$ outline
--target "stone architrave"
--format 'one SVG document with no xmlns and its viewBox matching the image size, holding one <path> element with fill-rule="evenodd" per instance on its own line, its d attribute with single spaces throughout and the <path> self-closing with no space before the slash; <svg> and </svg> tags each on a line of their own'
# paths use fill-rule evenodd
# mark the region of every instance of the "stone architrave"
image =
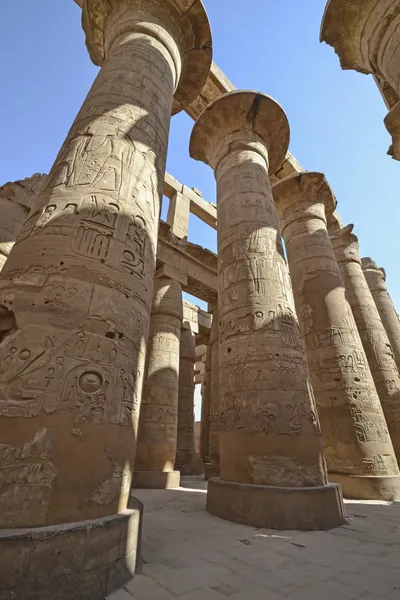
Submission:
<svg viewBox="0 0 400 600">
<path fill-rule="evenodd" d="M 219 423 L 220 411 L 219 406 L 220 402 L 219 387 L 219 328 L 218 309 L 213 310 L 213 318 L 210 337 L 211 365 L 210 378 L 210 406 L 209 429 L 209 453 L 210 465 L 208 472 L 208 477 L 219 477 L 220 473 L 219 429 Z"/>
<path fill-rule="evenodd" d="M 326 6 L 321 27 L 320 41 L 331 45 L 339 57 L 341 66 L 345 70 L 353 70 L 366 74 L 372 74 L 380 80 L 387 82 L 395 95 L 400 96 L 400 5 L 398 0 L 329 0 Z M 385 119 L 386 126 L 393 139 L 393 144 L 388 153 L 400 161 L 400 102 L 396 102 Z"/>
<path fill-rule="evenodd" d="M 36 174 L 31 177 L 26 179 L 14 182 L 9 182 L 0 187 L 0 270 L 2 269 L 7 258 L 28 216 L 33 201 L 43 185 L 46 179 L 46 175 Z"/>
<path fill-rule="evenodd" d="M 288 148 L 289 126 L 283 109 L 270 97 L 256 92 L 238 91 L 220 97 L 205 110 L 195 125 L 190 142 L 190 156 L 212 166 L 217 181 L 219 290 L 218 295 L 219 330 L 220 450 L 220 478 L 210 479 L 206 506 L 210 513 L 229 520 L 255 526 L 282 529 L 322 529 L 342 524 L 344 517 L 340 486 L 328 483 L 322 445 L 321 431 L 310 383 L 308 368 L 295 311 L 287 266 L 284 256 L 269 178 L 280 166 Z"/>
<path fill-rule="evenodd" d="M 194 396 L 195 392 L 194 373 L 194 367 L 196 358 L 195 349 L 195 336 L 192 331 L 189 324 L 185 323 L 181 330 L 180 345 L 179 382 L 178 411 L 178 429 L 177 440 L 176 469 L 183 475 L 196 475 L 198 471 L 195 466 L 196 461 L 195 444 L 194 421 Z"/>
<path fill-rule="evenodd" d="M 362 267 L 369 287 L 376 305 L 384 327 L 388 336 L 391 346 L 393 350 L 398 370 L 400 371 L 400 320 L 388 291 L 386 283 L 386 274 L 384 269 L 379 267 L 369 256 L 362 259 Z"/>
<path fill-rule="evenodd" d="M 149 337 L 146 372 L 140 411 L 139 428 L 133 483 L 133 488 L 174 488 L 180 485 L 180 472 L 174 470 L 177 448 L 178 407 L 180 347 L 180 338 L 182 319 L 182 287 L 178 281 L 163 276 L 155 280 L 155 285 Z"/>
<path fill-rule="evenodd" d="M 350 225 L 330 236 L 335 255 L 338 262 L 345 286 L 347 298 L 351 307 L 372 375 L 384 413 L 393 445 L 398 461 L 400 460 L 400 377 L 389 340 L 361 266 L 358 239 L 352 232 L 354 225 Z"/>
<path fill-rule="evenodd" d="M 139 532 L 139 509 L 127 510 L 134 460 L 156 259 L 155 254 L 171 114 L 196 98 L 207 77 L 211 60 L 211 35 L 207 17 L 202 2 L 181 0 L 84 0 L 83 23 L 90 57 L 101 68 L 76 118 L 0 276 L 0 529 L 0 557 L 1 587 L 11 596 L 22 598 L 92 600 L 103 598 L 134 571 Z M 24 561 L 21 568 L 25 576 L 14 580 L 15 561 Z"/>
<path fill-rule="evenodd" d="M 383 412 L 350 305 L 346 297 L 346 291 L 328 234 L 326 216 L 332 213 L 336 205 L 336 200 L 323 174 L 307 172 L 302 174 L 287 177 L 273 187 L 273 192 L 287 253 L 297 311 L 304 343 L 307 350 L 313 386 L 323 431 L 323 436 L 329 479 L 342 485 L 344 496 L 352 498 L 389 500 L 400 499 L 400 476 L 392 444 Z"/>
<path fill-rule="evenodd" d="M 210 461 L 210 449 L 209 445 L 210 433 L 211 388 L 211 374 L 212 350 L 209 336 L 206 344 L 207 348 L 205 358 L 205 369 L 201 389 L 202 400 L 201 411 L 200 434 L 200 458 L 204 466 L 206 480 L 208 477 L 208 472 Z"/>
</svg>

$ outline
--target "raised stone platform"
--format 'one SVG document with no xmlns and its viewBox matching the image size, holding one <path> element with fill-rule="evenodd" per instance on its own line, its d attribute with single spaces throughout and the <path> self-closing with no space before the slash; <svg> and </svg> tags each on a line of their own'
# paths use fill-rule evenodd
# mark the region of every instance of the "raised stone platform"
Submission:
<svg viewBox="0 0 400 600">
<path fill-rule="evenodd" d="M 98 519 L 66 524 L 34 528 L 0 530 L 0 600 L 103 600 L 105 596 L 130 581 L 139 568 L 143 506 L 141 502 L 132 498 L 129 504 L 130 508 L 122 513 Z"/>
<path fill-rule="evenodd" d="M 312 487 L 276 487 L 260 485 L 248 485 L 224 481 L 218 478 L 208 480 L 207 509 L 212 515 L 238 523 L 261 528 L 268 528 L 282 530 L 324 530 L 344 525 L 346 518 L 339 485 L 334 484 Z"/>
</svg>

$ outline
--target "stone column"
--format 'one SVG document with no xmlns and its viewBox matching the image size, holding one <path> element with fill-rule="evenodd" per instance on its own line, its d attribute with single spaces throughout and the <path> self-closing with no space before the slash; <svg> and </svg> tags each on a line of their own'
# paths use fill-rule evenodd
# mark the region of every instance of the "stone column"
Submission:
<svg viewBox="0 0 400 600">
<path fill-rule="evenodd" d="M 400 459 L 400 378 L 390 343 L 361 266 L 361 259 L 359 255 L 359 246 L 357 237 L 352 233 L 353 225 L 349 225 L 330 237 L 336 258 L 338 262 L 345 286 L 347 298 L 351 307 L 369 365 L 381 403 L 397 458 Z"/>
<path fill-rule="evenodd" d="M 400 103 L 398 99 L 400 95 L 400 13 L 396 1 L 387 0 L 328 0 L 322 22 L 320 39 L 333 47 L 339 57 L 342 68 L 347 70 L 352 69 L 365 74 L 371 74 L 386 82 L 391 89 L 391 96 L 397 97 L 397 101 L 385 119 L 386 126 L 393 139 L 393 144 L 389 151 L 393 157 L 400 161 Z"/>
<path fill-rule="evenodd" d="M 379 267 L 371 258 L 366 257 L 362 259 L 362 267 L 369 287 L 371 291 L 372 295 L 393 350 L 398 370 L 400 370 L 400 320 L 388 291 L 386 283 L 386 274 L 384 269 Z"/>
<path fill-rule="evenodd" d="M 171 113 L 195 98 L 202 87 L 210 66 L 210 29 L 200 0 L 190 4 L 183 0 L 125 0 L 118 2 L 84 0 L 83 23 L 91 59 L 102 68 L 80 110 L 0 276 L 0 475 L 0 527 L 15 529 L 0 538 L 0 568 L 3 588 L 19 598 L 28 597 L 33 585 L 38 598 L 104 598 L 120 576 L 136 554 L 138 534 L 138 510 L 126 511 L 131 485 L 154 278 L 157 235 Z M 12 583 L 15 563 L 11 549 L 15 543 L 25 576 Z"/>
<path fill-rule="evenodd" d="M 207 348 L 205 363 L 205 369 L 201 391 L 202 397 L 200 433 L 200 458 L 204 465 L 206 480 L 208 477 L 208 471 L 207 467 L 210 463 L 210 452 L 209 441 L 211 400 L 211 373 L 212 351 L 209 336 L 206 344 Z"/>
<path fill-rule="evenodd" d="M 196 358 L 195 351 L 195 337 L 188 323 L 185 323 L 181 330 L 180 345 L 179 384 L 178 411 L 178 427 L 177 442 L 176 469 L 183 475 L 195 475 L 198 471 L 195 467 L 196 458 L 195 449 L 194 426 L 194 396 L 195 392 L 194 373 L 194 367 Z"/>
<path fill-rule="evenodd" d="M 182 288 L 179 282 L 163 275 L 156 279 L 151 318 L 145 381 L 142 396 L 133 488 L 174 488 L 180 485 L 180 472 L 174 470 L 177 448 L 180 338 L 182 319 Z"/>
<path fill-rule="evenodd" d="M 219 477 L 220 473 L 219 429 L 219 424 L 220 410 L 219 406 L 220 402 L 219 387 L 219 326 L 218 309 L 213 309 L 213 318 L 210 339 L 211 369 L 210 372 L 210 407 L 209 430 L 209 450 L 210 466 L 208 472 L 208 477 Z"/>
<path fill-rule="evenodd" d="M 31 177 L 26 179 L 14 182 L 9 182 L 0 187 L 0 270 L 2 269 L 15 242 L 28 216 L 32 203 L 46 179 L 46 175 L 36 174 Z"/>
<path fill-rule="evenodd" d="M 204 111 L 194 127 L 190 147 L 191 156 L 212 166 L 217 181 L 219 286 L 218 295 L 219 328 L 220 454 L 220 477 L 208 481 L 207 511 L 217 516 L 253 526 L 282 529 L 322 529 L 342 524 L 344 520 L 340 486 L 328 484 L 319 422 L 310 384 L 307 363 L 301 340 L 268 174 L 274 173 L 284 160 L 289 140 L 289 126 L 283 109 L 270 97 L 254 92 L 237 91 L 221 96 Z"/>
<path fill-rule="evenodd" d="M 326 217 L 335 209 L 336 201 L 323 174 L 310 172 L 287 177 L 273 187 L 273 191 L 287 252 L 295 299 L 303 340 L 307 349 L 314 391 L 322 426 L 329 479 L 342 485 L 344 497 L 392 500 L 400 498 L 400 478 L 396 460 L 383 412 L 346 294 L 342 277 L 329 239 Z"/>
</svg>

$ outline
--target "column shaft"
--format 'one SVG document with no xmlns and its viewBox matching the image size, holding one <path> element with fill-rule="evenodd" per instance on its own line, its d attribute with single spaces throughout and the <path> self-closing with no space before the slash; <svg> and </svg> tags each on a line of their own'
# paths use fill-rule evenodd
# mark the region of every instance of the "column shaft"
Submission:
<svg viewBox="0 0 400 600">
<path fill-rule="evenodd" d="M 205 466 L 210 464 L 210 421 L 211 399 L 211 376 L 212 350 L 210 342 L 208 339 L 205 363 L 205 371 L 203 377 L 202 390 L 201 388 L 202 398 L 201 423 L 200 426 L 200 457 Z"/>
<path fill-rule="evenodd" d="M 178 415 L 178 427 L 177 444 L 176 469 L 180 471 L 181 475 L 189 475 L 198 473 L 195 467 L 196 458 L 195 451 L 194 422 L 194 395 L 195 391 L 194 374 L 194 367 L 196 358 L 195 353 L 195 336 L 189 326 L 181 328 L 180 347 L 179 382 Z"/>
<path fill-rule="evenodd" d="M 400 370 L 400 320 L 386 286 L 386 275 L 384 269 L 379 268 L 370 258 L 362 258 L 362 265 L 366 279 L 383 324 L 389 339 L 391 346 L 393 350 L 398 370 Z"/>
<path fill-rule="evenodd" d="M 335 207 L 335 199 L 323 175 L 318 173 L 306 173 L 284 179 L 274 187 L 274 195 L 280 217 L 281 229 L 285 242 L 293 285 L 294 295 L 304 343 L 307 349 L 314 391 L 322 426 L 329 479 L 342 484 L 344 496 L 356 498 L 371 498 L 392 500 L 400 497 L 400 478 L 395 455 L 381 406 L 348 300 L 343 281 L 330 241 L 327 229 L 325 211 L 331 213 Z"/>
<path fill-rule="evenodd" d="M 127 510 L 134 460 L 156 259 L 157 236 L 171 114 L 192 102 L 203 87 L 211 62 L 211 40 L 208 19 L 200 0 L 188 3 L 183 0 L 82 0 L 82 21 L 91 58 L 101 68 L 76 118 L 0 276 L 0 527 L 9 528 L 0 535 L 0 567 L 3 588 L 9 597 L 66 599 L 101 600 L 134 574 L 140 535 L 140 509 Z M 15 582 L 15 560 L 24 578 Z"/>
<path fill-rule="evenodd" d="M 354 226 L 348 226 L 330 237 L 344 282 L 348 301 L 351 307 L 360 336 L 381 403 L 397 458 L 400 459 L 400 378 L 388 337 L 383 325 L 361 266 L 361 262 L 357 237 L 351 233 Z"/>
<path fill-rule="evenodd" d="M 209 448 L 210 464 L 209 477 L 219 477 L 220 471 L 219 429 L 220 407 L 219 380 L 219 323 L 218 310 L 214 310 L 210 339 L 211 357 L 210 390 Z"/>
<path fill-rule="evenodd" d="M 182 291 L 180 283 L 165 277 L 156 279 L 151 319 L 145 382 L 143 390 L 133 488 L 169 488 L 179 486 L 180 478 L 179 472 L 174 470 L 176 460 L 177 442 L 180 345 L 180 338 L 182 318 Z"/>
<path fill-rule="evenodd" d="M 191 141 L 191 156 L 213 165 L 217 184 L 218 220 L 218 261 L 219 269 L 218 312 L 219 316 L 220 468 L 221 477 L 209 480 L 207 507 L 212 514 L 234 521 L 263 527 L 316 529 L 344 522 L 339 487 L 327 485 L 327 477 L 322 448 L 321 430 L 311 389 L 307 364 L 294 307 L 287 265 L 285 261 L 269 179 L 269 171 L 274 169 L 287 150 L 288 124 L 282 109 L 269 97 L 251 92 L 237 92 L 225 95 L 208 107 L 195 125 Z"/>
</svg>

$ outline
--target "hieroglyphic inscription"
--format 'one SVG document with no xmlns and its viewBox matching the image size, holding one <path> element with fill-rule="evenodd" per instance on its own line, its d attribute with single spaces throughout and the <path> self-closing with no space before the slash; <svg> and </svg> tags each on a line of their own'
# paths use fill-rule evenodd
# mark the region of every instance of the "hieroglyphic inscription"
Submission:
<svg viewBox="0 0 400 600">
<path fill-rule="evenodd" d="M 32 525 L 40 524 L 45 517 L 48 509 L 51 497 L 53 480 L 57 475 L 57 470 L 51 457 L 52 449 L 52 441 L 49 429 L 41 428 L 31 440 L 18 447 L 14 447 L 6 444 L 0 444 L 0 503 L 3 517 L 8 519 L 11 526 L 17 527 L 24 522 L 32 520 Z M 16 501 L 19 506 L 16 512 Z"/>
</svg>

